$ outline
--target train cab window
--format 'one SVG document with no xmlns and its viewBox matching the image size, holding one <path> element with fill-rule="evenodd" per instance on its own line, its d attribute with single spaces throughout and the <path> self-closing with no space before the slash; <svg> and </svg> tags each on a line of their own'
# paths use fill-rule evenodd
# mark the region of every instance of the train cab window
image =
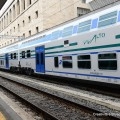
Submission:
<svg viewBox="0 0 120 120">
<path fill-rule="evenodd" d="M 31 56 L 31 51 L 29 50 L 27 50 L 27 58 L 30 58 Z"/>
<path fill-rule="evenodd" d="M 58 62 L 58 57 L 54 57 L 54 65 L 55 67 L 59 67 L 59 62 L 58 64 L 59 60 Z"/>
<path fill-rule="evenodd" d="M 13 59 L 13 54 L 11 52 L 11 59 Z"/>
<path fill-rule="evenodd" d="M 72 68 L 72 56 L 63 56 L 62 58 L 62 62 L 63 68 Z"/>
<path fill-rule="evenodd" d="M 22 51 L 22 58 L 25 58 L 25 51 Z"/>
<path fill-rule="evenodd" d="M 77 60 L 78 60 L 77 63 L 78 64 L 78 68 L 83 69 L 91 69 L 91 59 L 90 55 L 78 55 Z"/>
<path fill-rule="evenodd" d="M 99 54 L 98 57 L 98 65 L 99 69 L 106 70 L 117 70 L 117 58 L 116 53 L 106 53 L 104 54 Z"/>
<path fill-rule="evenodd" d="M 16 53 L 14 53 L 14 59 L 16 59 Z"/>
</svg>

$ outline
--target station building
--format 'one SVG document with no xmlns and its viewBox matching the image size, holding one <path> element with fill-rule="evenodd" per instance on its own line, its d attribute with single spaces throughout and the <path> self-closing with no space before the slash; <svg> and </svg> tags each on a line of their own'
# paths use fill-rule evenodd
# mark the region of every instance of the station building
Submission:
<svg viewBox="0 0 120 120">
<path fill-rule="evenodd" d="M 57 25 L 82 15 L 85 14 L 90 11 L 89 5 L 87 3 L 86 5 L 86 0 L 7 0 L 7 1 L 4 5 L 0 11 L 0 48 L 1 48 L 8 45 L 18 41 L 27 37 L 29 37 L 42 31 L 50 28 Z M 17 37 L 20 36 L 22 37 Z"/>
</svg>

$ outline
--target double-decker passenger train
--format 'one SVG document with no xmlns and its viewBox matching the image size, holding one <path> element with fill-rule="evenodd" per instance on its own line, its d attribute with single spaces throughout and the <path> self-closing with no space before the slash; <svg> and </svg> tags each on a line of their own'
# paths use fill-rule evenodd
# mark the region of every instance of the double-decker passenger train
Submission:
<svg viewBox="0 0 120 120">
<path fill-rule="evenodd" d="M 79 82 L 82 78 L 82 80 L 102 82 L 103 83 L 120 84 L 120 2 L 115 3 L 105 7 L 89 13 L 80 17 L 59 25 L 48 30 L 46 30 L 40 33 L 25 39 L 25 40 L 19 42 L 0 49 L 0 68 L 10 70 L 14 72 L 17 71 L 23 72 L 29 75 L 33 73 L 64 77 L 69 78 L 76 78 Z"/>
</svg>

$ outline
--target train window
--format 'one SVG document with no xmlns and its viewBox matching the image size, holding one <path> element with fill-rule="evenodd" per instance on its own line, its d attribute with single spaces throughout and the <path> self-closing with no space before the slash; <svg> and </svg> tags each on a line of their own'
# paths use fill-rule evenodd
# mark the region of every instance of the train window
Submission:
<svg viewBox="0 0 120 120">
<path fill-rule="evenodd" d="M 31 51 L 29 50 L 27 50 L 27 58 L 30 58 L 31 56 Z"/>
<path fill-rule="evenodd" d="M 54 31 L 56 32 L 52 32 L 52 40 L 57 39 L 59 38 L 60 32 L 61 31 Z"/>
<path fill-rule="evenodd" d="M 74 26 L 73 30 L 73 34 L 77 33 L 78 26 L 76 26 L 78 25 Z"/>
<path fill-rule="evenodd" d="M 63 68 L 72 68 L 72 56 L 63 56 L 62 59 Z"/>
<path fill-rule="evenodd" d="M 44 54 L 42 53 L 40 53 L 41 60 L 41 64 L 44 64 Z"/>
<path fill-rule="evenodd" d="M 39 53 L 36 53 L 36 64 L 39 64 Z"/>
<path fill-rule="evenodd" d="M 11 59 L 13 59 L 13 54 L 11 52 Z"/>
<path fill-rule="evenodd" d="M 118 19 L 117 21 L 120 22 L 120 12 L 119 10 Z"/>
<path fill-rule="evenodd" d="M 25 51 L 22 51 L 22 58 L 25 58 Z"/>
<path fill-rule="evenodd" d="M 73 26 L 69 26 L 69 27 L 64 28 L 62 32 L 62 37 L 64 37 L 72 35 L 73 30 Z"/>
<path fill-rule="evenodd" d="M 100 15 L 99 20 L 98 27 L 101 27 L 109 25 L 116 23 L 117 17 L 117 11 L 112 12 L 101 16 Z"/>
<path fill-rule="evenodd" d="M 58 61 L 59 63 L 58 58 L 59 57 L 54 57 L 54 65 L 55 67 L 59 67 Z"/>
<path fill-rule="evenodd" d="M 80 23 L 79 24 L 77 33 L 86 32 L 84 31 L 89 31 L 91 26 L 91 20 L 90 20 Z"/>
<path fill-rule="evenodd" d="M 98 59 L 116 59 L 116 53 L 110 53 L 112 54 L 107 53 L 105 54 L 100 54 L 98 55 Z"/>
<path fill-rule="evenodd" d="M 98 57 L 98 65 L 99 69 L 108 70 L 117 70 L 117 60 L 116 53 L 106 53 L 104 54 L 99 54 Z"/>
<path fill-rule="evenodd" d="M 51 39 L 51 34 L 47 35 L 46 34 L 45 39 L 46 41 Z"/>
<path fill-rule="evenodd" d="M 97 28 L 98 18 L 97 19 L 93 19 L 92 22 L 91 30 L 92 29 Z"/>
<path fill-rule="evenodd" d="M 90 55 L 78 55 L 77 60 L 78 58 L 77 65 L 78 63 L 78 68 L 83 69 L 91 69 L 91 60 Z"/>
<path fill-rule="evenodd" d="M 64 42 L 64 46 L 65 45 L 69 44 L 69 40 L 65 40 Z"/>
<path fill-rule="evenodd" d="M 2 59 L 0 63 L 2 66 Z"/>
<path fill-rule="evenodd" d="M 14 59 L 16 59 L 16 53 L 14 53 Z"/>
</svg>

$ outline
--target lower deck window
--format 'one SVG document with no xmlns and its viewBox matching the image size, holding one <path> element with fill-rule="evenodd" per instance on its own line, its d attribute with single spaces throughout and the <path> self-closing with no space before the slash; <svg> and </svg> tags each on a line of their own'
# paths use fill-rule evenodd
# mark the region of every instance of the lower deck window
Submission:
<svg viewBox="0 0 120 120">
<path fill-rule="evenodd" d="M 63 68 L 72 68 L 72 61 L 63 61 Z"/>
<path fill-rule="evenodd" d="M 16 53 L 14 53 L 14 59 L 16 59 Z"/>
<path fill-rule="evenodd" d="M 99 61 L 98 63 L 99 65 L 99 69 L 110 70 L 117 70 L 117 60 L 108 60 L 104 61 Z"/>
<path fill-rule="evenodd" d="M 104 54 L 99 54 L 98 57 L 98 65 L 99 69 L 106 70 L 117 70 L 117 62 L 116 53 L 106 53 Z"/>
<path fill-rule="evenodd" d="M 55 67 L 59 67 L 58 62 L 58 57 L 54 57 L 54 65 Z"/>
<path fill-rule="evenodd" d="M 78 59 L 77 65 L 78 63 L 78 68 L 83 69 L 91 69 L 91 62 L 90 55 L 78 55 L 77 59 Z"/>
<path fill-rule="evenodd" d="M 13 54 L 11 52 L 11 59 L 13 59 Z"/>
<path fill-rule="evenodd" d="M 29 50 L 27 50 L 27 58 L 30 58 L 31 56 L 31 51 Z"/>
<path fill-rule="evenodd" d="M 22 51 L 21 55 L 22 53 L 22 58 L 25 58 L 25 51 Z"/>
<path fill-rule="evenodd" d="M 62 59 L 63 63 L 62 61 L 63 67 L 64 68 L 72 68 L 72 56 L 63 56 Z"/>
</svg>

